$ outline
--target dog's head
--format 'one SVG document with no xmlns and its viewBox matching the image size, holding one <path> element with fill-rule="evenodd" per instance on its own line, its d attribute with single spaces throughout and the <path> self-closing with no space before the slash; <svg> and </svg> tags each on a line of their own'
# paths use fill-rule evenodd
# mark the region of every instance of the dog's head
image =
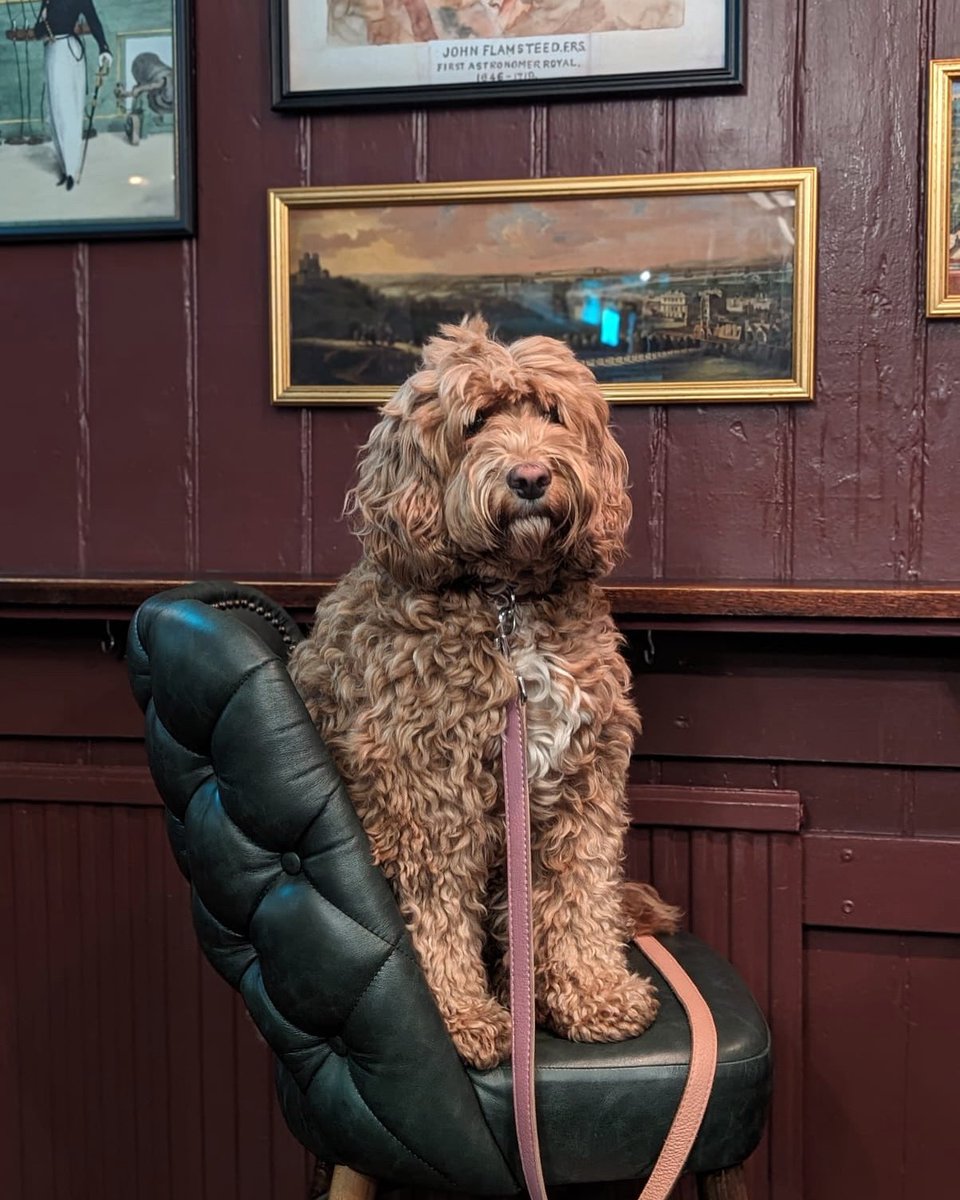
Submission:
<svg viewBox="0 0 960 1200">
<path fill-rule="evenodd" d="M 446 327 L 425 346 L 422 366 L 385 406 L 362 454 L 357 485 L 348 504 L 367 556 L 405 585 L 434 588 L 468 576 L 492 583 L 512 582 L 531 590 L 545 590 L 559 581 L 597 577 L 609 571 L 621 556 L 631 509 L 626 487 L 627 461 L 608 428 L 608 406 L 591 372 L 560 341 L 539 335 L 504 345 L 489 337 L 483 320 L 474 318 Z"/>
</svg>

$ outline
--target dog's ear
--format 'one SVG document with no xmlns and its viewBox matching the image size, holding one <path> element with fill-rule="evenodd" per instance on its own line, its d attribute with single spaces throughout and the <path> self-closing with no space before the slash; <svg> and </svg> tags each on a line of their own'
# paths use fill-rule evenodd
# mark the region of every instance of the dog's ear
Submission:
<svg viewBox="0 0 960 1200">
<path fill-rule="evenodd" d="M 632 505 L 628 490 L 628 462 L 624 452 L 613 436 L 608 423 L 604 420 L 596 460 L 596 476 L 598 487 L 597 506 L 593 517 L 590 541 L 598 559 L 600 576 L 608 573 L 625 557 L 625 538 L 632 514 Z"/>
<path fill-rule="evenodd" d="M 407 382 L 387 404 L 361 453 L 357 484 L 348 497 L 345 510 L 352 518 L 353 529 L 364 545 L 364 554 L 404 586 L 433 587 L 455 574 L 443 512 L 443 486 L 440 463 L 430 444 L 438 435 L 438 426 L 416 385 L 424 373 Z"/>
</svg>

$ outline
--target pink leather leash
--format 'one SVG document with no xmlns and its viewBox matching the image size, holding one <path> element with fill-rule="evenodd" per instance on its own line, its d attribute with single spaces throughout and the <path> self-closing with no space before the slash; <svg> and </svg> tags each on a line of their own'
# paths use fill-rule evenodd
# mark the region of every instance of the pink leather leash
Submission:
<svg viewBox="0 0 960 1200">
<path fill-rule="evenodd" d="M 526 727 L 522 698 L 518 696 L 509 703 L 503 741 L 503 769 L 507 835 L 507 869 L 510 1007 L 512 1031 L 512 1071 L 514 1116 L 524 1177 L 530 1200 L 547 1200 L 539 1153 L 535 1100 L 534 1062 L 535 1054 L 535 1001 L 533 947 L 529 793 L 526 766 Z"/>
<path fill-rule="evenodd" d="M 531 830 L 526 754 L 525 691 L 522 678 L 518 677 L 518 695 L 509 702 L 502 744 L 502 755 L 507 841 L 508 930 L 510 959 L 510 997 L 513 1045 L 511 1062 L 515 1121 L 523 1175 L 530 1200 L 548 1200 L 539 1153 L 535 1099 L 535 997 L 533 956 Z M 686 1013 L 691 1028 L 691 1059 L 686 1085 L 665 1142 L 638 1200 L 665 1200 L 681 1174 L 700 1127 L 710 1097 L 717 1061 L 717 1033 L 710 1009 L 688 974 L 666 948 L 652 936 L 636 937 L 635 942 L 673 989 Z M 509 659 L 509 639 L 516 626 L 515 599 L 511 592 L 507 602 L 502 602 L 498 616 L 498 647 Z"/>
</svg>

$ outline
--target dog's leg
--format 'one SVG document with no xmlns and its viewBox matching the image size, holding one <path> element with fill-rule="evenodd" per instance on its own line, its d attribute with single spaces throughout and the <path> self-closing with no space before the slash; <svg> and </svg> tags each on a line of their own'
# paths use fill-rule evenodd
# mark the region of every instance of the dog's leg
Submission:
<svg viewBox="0 0 960 1200">
<path fill-rule="evenodd" d="M 620 881 L 589 863 L 581 863 L 544 877 L 535 891 L 535 956 L 542 969 L 538 970 L 537 995 L 540 1020 L 560 1034 L 579 1041 L 614 1041 L 640 1034 L 651 1024 L 659 1007 L 651 981 L 632 973 L 627 967 L 624 940 Z"/>
<path fill-rule="evenodd" d="M 490 993 L 483 957 L 483 932 L 480 922 L 460 907 L 460 901 L 440 885 L 431 894 L 421 893 L 419 900 L 422 906 L 418 915 L 410 924 L 411 935 L 420 963 L 458 1053 L 467 1063 L 485 1070 L 496 1065 L 509 1055 L 511 1043 L 510 1014 Z"/>
<path fill-rule="evenodd" d="M 612 1041 L 638 1035 L 653 1021 L 659 1006 L 651 983 L 627 968 L 625 944 L 629 930 L 621 871 L 622 843 L 626 822 L 623 798 L 627 737 L 615 727 L 600 732 L 593 749 L 585 747 L 580 769 L 569 774 L 551 798 L 544 796 L 537 807 L 546 816 L 534 839 L 535 958 L 539 966 L 537 992 L 541 1019 L 559 1033 L 579 1041 Z"/>
<path fill-rule="evenodd" d="M 464 839 L 462 829 L 432 829 L 429 846 L 423 844 L 423 830 L 414 838 L 402 838 L 398 855 L 388 869 L 409 927 L 417 955 L 449 1032 L 462 1059 L 474 1066 L 486 1070 L 510 1055 L 511 1033 L 509 1012 L 491 995 L 484 958 L 484 892 L 489 868 L 482 828 L 476 827 L 476 839 Z"/>
</svg>

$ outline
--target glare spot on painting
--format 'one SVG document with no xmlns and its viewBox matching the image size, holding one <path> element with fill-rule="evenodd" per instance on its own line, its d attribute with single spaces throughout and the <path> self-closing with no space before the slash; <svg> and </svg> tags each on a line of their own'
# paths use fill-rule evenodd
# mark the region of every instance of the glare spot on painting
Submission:
<svg viewBox="0 0 960 1200">
<path fill-rule="evenodd" d="M 617 347 L 620 337 L 620 314 L 614 309 L 608 307 L 603 309 L 600 336 L 601 344 Z"/>
<path fill-rule="evenodd" d="M 777 222 L 783 234 L 785 241 L 792 247 L 795 243 L 795 238 L 793 230 L 788 222 L 783 216 L 778 214 L 777 218 Z"/>
<path fill-rule="evenodd" d="M 584 323 L 594 325 L 600 324 L 601 316 L 601 309 L 599 297 L 595 295 L 588 295 L 584 301 L 581 312 L 580 318 Z"/>
<path fill-rule="evenodd" d="M 128 179 L 128 183 L 133 186 L 144 186 L 148 182 L 146 178 L 140 175 L 131 175 Z"/>
</svg>

